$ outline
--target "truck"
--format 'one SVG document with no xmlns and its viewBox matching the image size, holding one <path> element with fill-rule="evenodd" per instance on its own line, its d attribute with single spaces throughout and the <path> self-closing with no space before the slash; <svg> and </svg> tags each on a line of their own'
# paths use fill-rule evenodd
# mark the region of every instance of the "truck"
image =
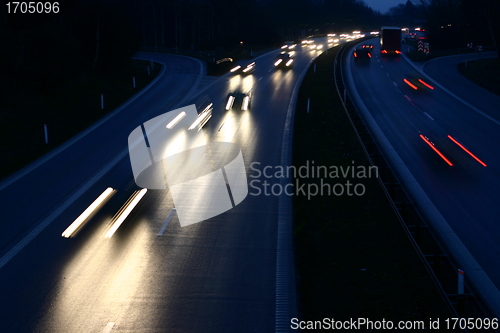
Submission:
<svg viewBox="0 0 500 333">
<path fill-rule="evenodd" d="M 401 30 L 399 27 L 383 26 L 381 30 L 380 38 L 381 50 L 382 55 L 390 55 L 388 54 L 396 55 L 401 54 L 400 47 L 401 49 Z"/>
</svg>

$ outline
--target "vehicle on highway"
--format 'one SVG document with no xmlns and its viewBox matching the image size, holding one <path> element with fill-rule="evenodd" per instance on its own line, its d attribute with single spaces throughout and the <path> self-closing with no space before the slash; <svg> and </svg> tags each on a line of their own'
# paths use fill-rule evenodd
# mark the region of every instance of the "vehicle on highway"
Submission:
<svg viewBox="0 0 500 333">
<path fill-rule="evenodd" d="M 288 41 L 284 42 L 284 45 L 282 45 L 281 49 L 289 49 L 291 50 L 295 48 L 297 44 L 293 41 Z"/>
<path fill-rule="evenodd" d="M 401 28 L 385 26 L 381 28 L 380 40 L 381 50 L 381 55 L 397 55 L 401 54 L 400 47 L 401 49 Z"/>
<path fill-rule="evenodd" d="M 373 45 L 365 44 L 354 49 L 353 56 L 354 57 L 356 61 L 367 60 L 368 60 L 372 57 L 371 53 L 373 48 Z"/>
<path fill-rule="evenodd" d="M 213 110 L 213 104 L 208 96 L 205 95 L 197 100 L 195 104 L 197 109 L 198 114 L 198 118 L 196 120 L 188 129 L 188 130 L 197 129 L 198 131 L 211 119 Z"/>
<path fill-rule="evenodd" d="M 275 68 L 283 68 L 287 69 L 292 68 L 293 64 L 293 60 L 294 61 L 292 57 L 289 53 L 282 53 L 278 55 L 275 62 L 274 63 Z"/>
<path fill-rule="evenodd" d="M 235 74 L 240 74 L 247 75 L 253 73 L 255 69 L 256 65 L 255 61 L 250 63 L 245 66 L 239 65 L 237 65 L 229 71 Z"/>
<path fill-rule="evenodd" d="M 418 73 L 409 73 L 411 74 L 406 74 L 403 80 L 404 83 L 414 90 L 424 91 L 427 90 L 434 90 L 434 87 L 429 83 L 427 79 L 423 80 L 425 79 Z"/>
<path fill-rule="evenodd" d="M 251 91 L 247 91 L 245 92 L 235 90 L 237 91 L 230 92 L 227 97 L 226 102 L 225 108 L 226 110 L 237 109 L 239 108 L 243 111 L 250 109 L 251 105 L 251 100 L 252 96 Z"/>
</svg>

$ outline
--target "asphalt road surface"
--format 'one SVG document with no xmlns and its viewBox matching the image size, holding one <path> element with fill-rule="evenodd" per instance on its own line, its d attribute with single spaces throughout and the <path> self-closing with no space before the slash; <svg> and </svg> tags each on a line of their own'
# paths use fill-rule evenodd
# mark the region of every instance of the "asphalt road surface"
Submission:
<svg viewBox="0 0 500 333">
<path fill-rule="evenodd" d="M 500 156 L 497 151 L 500 140 L 498 106 L 499 98 L 483 90 L 461 77 L 455 70 L 456 64 L 472 56 L 446 58 L 429 63 L 424 69 L 432 79 L 420 73 L 402 56 L 393 58 L 380 56 L 378 41 L 373 40 L 368 42 L 375 45 L 372 58 L 367 61 L 354 61 L 351 56 L 346 63 L 351 87 L 359 97 L 358 104 L 363 104 L 364 116 L 367 122 L 376 124 L 377 139 L 384 148 L 400 156 L 391 160 L 408 188 L 416 188 L 414 199 L 435 223 L 437 229 L 467 275 L 475 281 L 475 286 L 497 316 L 500 311 L 499 295 L 500 279 L 500 227 L 498 223 L 500 176 Z M 405 77 L 411 83 L 420 78 L 433 88 L 418 84 L 416 90 L 404 82 Z M 450 162 L 451 167 L 420 135 L 428 138 L 445 158 Z M 465 148 L 487 166 L 483 165 L 462 148 Z"/>
<path fill-rule="evenodd" d="M 291 230 L 290 208 L 277 196 L 255 195 L 255 189 L 235 208 L 205 221 L 184 227 L 180 226 L 170 192 L 166 190 L 150 190 L 111 238 L 105 238 L 112 217 L 136 190 L 127 148 L 127 138 L 132 130 L 153 117 L 208 96 L 214 105 L 213 116 L 202 130 L 207 140 L 232 142 L 241 149 L 249 181 L 259 167 L 281 165 L 289 152 L 289 113 L 293 108 L 293 95 L 301 74 L 312 59 L 323 51 L 298 46 L 293 69 L 275 70 L 273 64 L 280 50 L 258 57 L 256 71 L 248 76 L 228 75 L 205 87 L 204 68 L 193 59 L 167 55 L 142 54 L 138 57 L 166 63 L 165 74 L 145 92 L 101 123 L 35 164 L 0 184 L 1 205 L 0 264 L 0 332 L 271 332 L 286 327 L 281 324 L 290 320 L 295 306 L 290 240 L 277 235 Z M 61 234 L 109 185 L 116 192 L 73 238 L 62 238 Z M 228 92 L 242 89 L 253 91 L 251 108 L 246 111 L 224 109 Z M 207 199 L 202 191 L 188 194 L 184 200 L 198 202 Z"/>
</svg>

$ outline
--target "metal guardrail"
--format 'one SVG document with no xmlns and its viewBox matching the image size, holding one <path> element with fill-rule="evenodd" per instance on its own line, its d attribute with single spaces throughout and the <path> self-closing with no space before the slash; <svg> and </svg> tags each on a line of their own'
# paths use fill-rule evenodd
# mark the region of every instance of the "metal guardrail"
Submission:
<svg viewBox="0 0 500 333">
<path fill-rule="evenodd" d="M 491 318 L 489 311 L 466 279 L 463 295 L 457 293 L 458 283 L 457 264 L 448 253 L 429 223 L 426 218 L 412 200 L 408 192 L 384 156 L 356 108 L 344 83 L 343 61 L 348 43 L 343 45 L 335 57 L 334 78 L 337 92 L 342 102 L 344 109 L 368 160 L 371 165 L 379 167 L 379 181 L 397 217 L 440 294 L 447 305 L 453 316 L 464 318 Z M 467 329 L 463 332 L 472 332 Z"/>
</svg>

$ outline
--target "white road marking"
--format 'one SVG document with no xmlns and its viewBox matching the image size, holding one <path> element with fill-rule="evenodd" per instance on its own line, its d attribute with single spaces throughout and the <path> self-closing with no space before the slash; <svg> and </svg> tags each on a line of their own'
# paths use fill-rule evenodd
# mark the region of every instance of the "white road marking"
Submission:
<svg viewBox="0 0 500 333">
<path fill-rule="evenodd" d="M 110 333 L 113 328 L 115 324 L 114 322 L 109 322 L 106 326 L 102 332 L 105 333 Z"/>
<path fill-rule="evenodd" d="M 403 96 L 410 102 L 412 101 L 411 98 L 410 98 L 406 95 Z"/>
<path fill-rule="evenodd" d="M 398 86 L 396 82 L 393 82 L 393 84 L 397 87 Z"/>
<path fill-rule="evenodd" d="M 432 120 L 433 120 L 435 119 L 426 112 L 424 112 L 425 115 Z"/>
<path fill-rule="evenodd" d="M 262 77 L 260 77 L 259 80 L 260 81 L 264 78 Z"/>
<path fill-rule="evenodd" d="M 218 132 L 220 132 L 225 123 L 226 122 L 222 123 L 218 130 Z"/>
<path fill-rule="evenodd" d="M 159 237 L 161 237 L 166 229 L 171 219 L 176 211 L 176 210 L 177 209 L 173 208 L 168 216 L 161 229 L 157 235 Z"/>
<path fill-rule="evenodd" d="M 380 65 L 381 68 L 384 68 L 383 65 Z"/>
<path fill-rule="evenodd" d="M 389 74 L 390 73 L 386 72 L 386 75 L 389 76 Z"/>
<path fill-rule="evenodd" d="M 273 69 L 269 69 L 268 72 L 271 72 L 272 70 Z"/>
</svg>

